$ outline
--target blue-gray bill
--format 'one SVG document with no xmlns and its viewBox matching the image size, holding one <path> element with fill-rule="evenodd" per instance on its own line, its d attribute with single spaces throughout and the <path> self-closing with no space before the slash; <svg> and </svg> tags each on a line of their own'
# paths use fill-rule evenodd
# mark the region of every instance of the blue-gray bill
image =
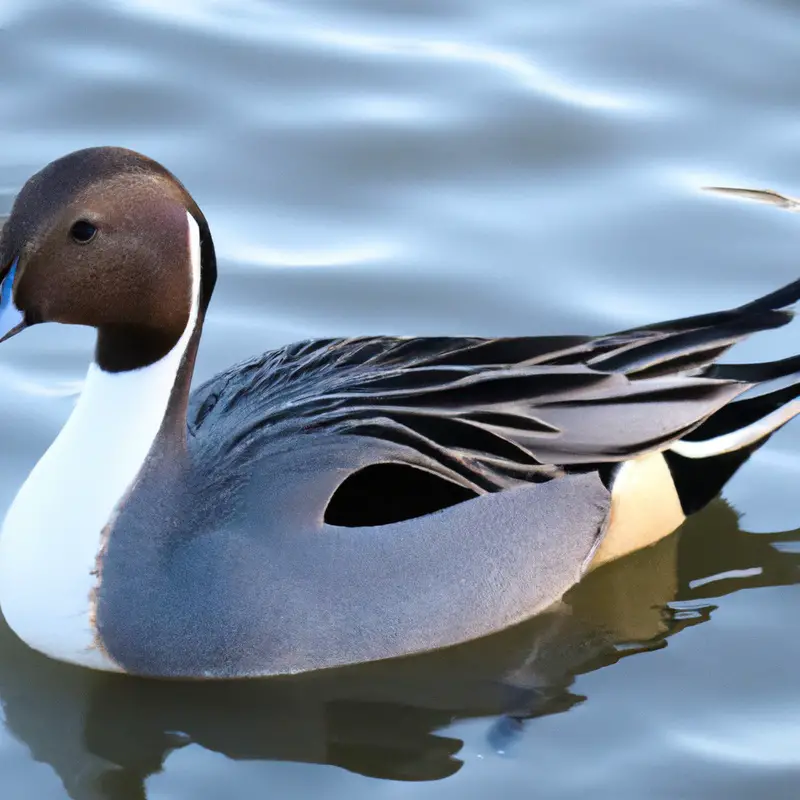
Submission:
<svg viewBox="0 0 800 800">
<path fill-rule="evenodd" d="M 12 262 L 8 271 L 0 284 L 0 343 L 14 336 L 26 327 L 24 314 L 14 305 L 12 292 L 18 261 L 18 257 Z"/>
</svg>

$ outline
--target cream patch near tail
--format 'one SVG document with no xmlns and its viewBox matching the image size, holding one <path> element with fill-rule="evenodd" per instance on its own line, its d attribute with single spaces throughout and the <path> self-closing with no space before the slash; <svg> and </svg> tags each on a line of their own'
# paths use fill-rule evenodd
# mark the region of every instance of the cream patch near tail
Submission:
<svg viewBox="0 0 800 800">
<path fill-rule="evenodd" d="M 670 471 L 662 454 L 657 452 L 648 454 L 624 463 L 620 468 L 612 486 L 612 501 L 607 532 L 590 565 L 590 569 L 652 544 L 674 531 L 684 521 L 685 517 Z"/>
</svg>

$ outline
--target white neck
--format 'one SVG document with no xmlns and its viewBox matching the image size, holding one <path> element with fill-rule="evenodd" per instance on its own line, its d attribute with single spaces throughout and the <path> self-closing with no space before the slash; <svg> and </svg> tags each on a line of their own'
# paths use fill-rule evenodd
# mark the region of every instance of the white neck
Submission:
<svg viewBox="0 0 800 800">
<path fill-rule="evenodd" d="M 99 669 L 118 670 L 117 665 L 98 647 L 94 622 L 94 597 L 98 582 L 97 567 L 105 527 L 141 471 L 163 421 L 178 372 L 197 323 L 200 281 L 200 245 L 198 223 L 187 213 L 192 270 L 192 299 L 188 324 L 176 346 L 158 362 L 144 368 L 120 373 L 106 373 L 94 363 L 90 365 L 81 396 L 61 432 L 30 474 L 9 509 L 0 534 L 0 606 L 9 625 L 30 646 L 54 658 Z"/>
</svg>

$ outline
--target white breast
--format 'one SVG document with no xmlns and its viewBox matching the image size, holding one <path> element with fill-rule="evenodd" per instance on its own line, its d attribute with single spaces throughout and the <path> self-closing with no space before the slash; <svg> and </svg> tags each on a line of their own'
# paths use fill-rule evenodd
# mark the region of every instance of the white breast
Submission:
<svg viewBox="0 0 800 800">
<path fill-rule="evenodd" d="M 162 423 L 175 378 L 197 320 L 200 276 L 199 230 L 193 218 L 188 214 L 192 258 L 193 298 L 189 323 L 177 345 L 164 358 L 149 367 L 124 373 L 108 374 L 92 363 L 81 396 L 65 426 L 24 483 L 8 511 L 0 535 L 0 606 L 9 625 L 27 644 L 53 658 L 103 670 L 119 671 L 119 667 L 99 648 L 94 627 L 94 595 L 98 584 L 97 565 L 104 529 L 112 519 L 116 506 L 135 482 Z"/>
</svg>

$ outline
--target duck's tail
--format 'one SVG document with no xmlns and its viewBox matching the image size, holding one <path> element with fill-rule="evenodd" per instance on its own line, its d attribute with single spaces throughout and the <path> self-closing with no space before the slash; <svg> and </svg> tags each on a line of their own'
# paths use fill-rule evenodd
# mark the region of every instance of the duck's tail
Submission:
<svg viewBox="0 0 800 800">
<path fill-rule="evenodd" d="M 674 444 L 664 453 L 684 512 L 686 516 L 697 511 L 710 502 L 745 461 L 778 430 L 800 412 L 800 355 L 778 361 L 759 364 L 716 364 L 708 372 L 708 376 L 740 381 L 756 385 L 752 391 L 717 411 L 690 434 Z"/>
</svg>

